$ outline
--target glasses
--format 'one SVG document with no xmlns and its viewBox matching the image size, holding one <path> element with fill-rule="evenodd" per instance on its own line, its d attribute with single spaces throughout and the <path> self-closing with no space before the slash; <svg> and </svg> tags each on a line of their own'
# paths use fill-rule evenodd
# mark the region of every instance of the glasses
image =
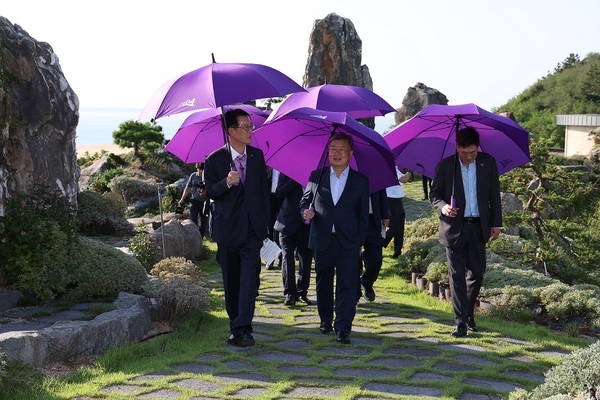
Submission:
<svg viewBox="0 0 600 400">
<path fill-rule="evenodd" d="M 345 154 L 350 152 L 350 150 L 345 148 L 329 148 L 329 153 L 334 154 Z"/>
<path fill-rule="evenodd" d="M 234 128 L 239 129 L 241 129 L 247 132 L 250 132 L 256 129 L 255 125 L 251 124 L 252 125 L 242 125 L 234 127 Z"/>
<path fill-rule="evenodd" d="M 478 153 L 477 151 L 472 151 L 474 152 L 459 152 L 460 156 L 464 158 L 474 158 L 476 157 Z"/>
</svg>

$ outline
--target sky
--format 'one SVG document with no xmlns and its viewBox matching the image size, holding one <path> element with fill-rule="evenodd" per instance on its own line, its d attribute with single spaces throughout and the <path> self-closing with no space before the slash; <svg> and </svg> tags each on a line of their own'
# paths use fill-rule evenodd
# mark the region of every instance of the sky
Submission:
<svg viewBox="0 0 600 400">
<path fill-rule="evenodd" d="M 156 90 L 168 80 L 209 64 L 213 52 L 217 62 L 264 64 L 280 70 L 301 85 L 307 62 L 309 38 L 315 21 L 333 13 L 351 20 L 362 42 L 362 64 L 368 66 L 373 82 L 373 90 L 396 108 L 400 107 L 407 89 L 420 82 L 445 94 L 451 104 L 475 103 L 486 109 L 501 106 L 551 71 L 571 53 L 578 54 L 582 60 L 589 52 L 600 52 L 600 0 L 578 0 L 570 2 L 555 0 L 362 0 L 244 1 L 240 0 L 218 1 L 180 0 L 174 1 L 128 0 L 93 2 L 70 0 L 5 1 L 0 10 L 0 15 L 19 25 L 35 39 L 50 44 L 58 58 L 64 75 L 79 99 L 81 108 L 129 108 L 142 110 Z M 376 119 L 378 132 L 393 124 L 393 113 Z"/>
</svg>

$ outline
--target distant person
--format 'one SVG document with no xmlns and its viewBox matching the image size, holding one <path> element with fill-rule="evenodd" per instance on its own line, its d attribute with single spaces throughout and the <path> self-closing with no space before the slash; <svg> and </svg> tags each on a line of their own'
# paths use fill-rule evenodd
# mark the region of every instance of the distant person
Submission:
<svg viewBox="0 0 600 400">
<path fill-rule="evenodd" d="M 390 222 L 390 214 L 387 195 L 385 190 L 380 190 L 370 195 L 369 202 L 369 219 L 367 236 L 363 244 L 363 249 L 359 266 L 364 263 L 364 272 L 360 278 L 359 297 L 360 299 L 360 287 L 362 287 L 363 294 L 366 300 L 371 301 L 375 301 L 376 295 L 373 286 L 377 279 L 382 266 L 383 256 L 383 248 L 385 231 Z"/>
<path fill-rule="evenodd" d="M 270 228 L 269 235 L 269 239 L 278 244 L 279 244 L 279 232 L 273 228 L 282 203 L 282 201 L 277 197 L 276 193 L 280 172 L 277 170 L 267 166 L 267 174 L 271 188 L 270 203 L 271 209 L 269 226 Z M 266 264 L 266 269 L 269 270 L 281 269 L 282 265 L 282 252 L 276 259 L 269 264 Z"/>
<path fill-rule="evenodd" d="M 431 189 L 432 181 L 432 179 L 427 177 L 424 175 L 422 175 L 422 184 L 424 196 L 422 200 L 424 201 L 429 199 L 428 191 Z"/>
<path fill-rule="evenodd" d="M 300 204 L 301 214 L 305 220 L 310 220 L 309 247 L 314 251 L 316 278 L 317 306 L 320 319 L 320 332 L 326 334 L 335 329 L 338 343 L 349 344 L 352 325 L 356 312 L 356 293 L 359 283 L 359 259 L 361 247 L 367 235 L 369 216 L 369 183 L 367 177 L 349 167 L 349 162 L 353 154 L 353 138 L 340 132 L 332 136 L 328 144 L 328 157 L 330 165 L 312 172 Z M 334 295 L 334 275 L 335 279 L 335 298 Z"/>
<path fill-rule="evenodd" d="M 385 249 L 393 239 L 394 241 L 394 249 L 392 257 L 397 258 L 402 254 L 402 250 L 404 238 L 406 212 L 403 205 L 404 189 L 403 185 L 413 177 L 411 170 L 403 174 L 396 165 L 396 172 L 398 180 L 398 184 L 387 188 L 386 191 L 389 207 L 390 220 L 383 245 Z"/>
<path fill-rule="evenodd" d="M 474 307 L 481 288 L 486 267 L 486 243 L 499 237 L 502 224 L 502 212 L 500 194 L 499 176 L 496 161 L 490 154 L 478 152 L 479 142 L 479 133 L 473 127 L 467 127 L 456 132 L 456 154 L 440 161 L 437 166 L 431 192 L 431 202 L 439 213 L 439 240 L 446 248 L 453 312 L 456 325 L 451 335 L 455 337 L 467 336 L 467 329 L 474 332 L 478 331 L 474 318 Z M 456 204 L 452 206 L 452 198 Z"/>
<path fill-rule="evenodd" d="M 293 306 L 299 301 L 310 306 L 313 302 L 307 297 L 311 274 L 312 259 L 313 255 L 312 251 L 308 246 L 309 226 L 305 224 L 300 213 L 300 200 L 303 194 L 303 189 L 301 185 L 284 174 L 280 174 L 276 191 L 277 197 L 281 205 L 274 227 L 279 233 L 279 242 L 282 252 L 282 277 L 285 297 L 284 304 L 288 306 Z M 298 257 L 298 274 L 296 279 L 295 253 Z"/>
<path fill-rule="evenodd" d="M 208 222 L 208 214 L 205 212 L 207 199 L 206 192 L 206 188 L 203 177 L 204 163 L 195 163 L 196 171 L 189 176 L 186 186 L 178 203 L 180 207 L 183 205 L 187 197 L 191 192 L 190 209 L 190 218 L 195 224 L 198 227 L 202 237 L 204 238 L 207 230 Z"/>
<path fill-rule="evenodd" d="M 218 246 L 216 259 L 221 266 L 226 306 L 231 334 L 227 343 L 240 347 L 254 346 L 252 322 L 254 316 L 259 274 L 261 266 L 260 250 L 268 234 L 270 207 L 269 202 L 270 192 L 263 151 L 250 145 L 252 138 L 254 126 L 247 111 L 235 109 L 224 114 L 229 144 L 214 151 L 206 158 L 204 175 L 208 197 L 212 200 L 212 238 Z"/>
</svg>

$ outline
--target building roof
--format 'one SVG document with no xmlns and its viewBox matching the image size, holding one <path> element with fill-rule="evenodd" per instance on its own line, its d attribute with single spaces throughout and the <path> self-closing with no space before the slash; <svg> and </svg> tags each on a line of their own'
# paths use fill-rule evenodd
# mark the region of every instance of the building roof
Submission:
<svg viewBox="0 0 600 400">
<path fill-rule="evenodd" d="M 600 126 L 600 114 L 573 114 L 569 115 L 556 115 L 556 124 L 566 126 L 592 126 L 596 127 Z"/>
</svg>

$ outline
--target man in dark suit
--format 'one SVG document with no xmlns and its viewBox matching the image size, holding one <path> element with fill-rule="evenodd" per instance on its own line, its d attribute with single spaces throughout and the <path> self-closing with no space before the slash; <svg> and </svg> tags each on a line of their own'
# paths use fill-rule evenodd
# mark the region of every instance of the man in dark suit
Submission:
<svg viewBox="0 0 600 400">
<path fill-rule="evenodd" d="M 250 145 L 254 127 L 247 112 L 240 109 L 234 109 L 225 113 L 225 121 L 229 140 L 228 144 L 210 154 L 205 161 L 204 177 L 208 196 L 213 200 L 212 209 L 212 238 L 218 245 L 217 258 L 222 270 L 226 308 L 230 321 L 230 332 L 229 343 L 241 347 L 253 346 L 255 342 L 252 333 L 252 321 L 254 314 L 259 272 L 261 267 L 260 250 L 267 236 L 270 208 L 269 202 L 270 188 L 268 183 L 263 151 Z"/>
<path fill-rule="evenodd" d="M 389 223 L 390 214 L 386 189 L 371 194 L 369 204 L 369 213 L 368 234 L 363 246 L 359 268 L 364 264 L 364 272 L 360 278 L 360 282 L 365 298 L 369 301 L 374 301 L 376 296 L 373 285 L 377 279 L 382 266 L 385 229 Z M 360 286 L 357 297 L 360 298 Z"/>
<path fill-rule="evenodd" d="M 474 332 L 478 331 L 474 318 L 474 308 L 481 287 L 486 266 L 486 243 L 499 237 L 502 224 L 502 213 L 500 195 L 499 177 L 496 160 L 487 153 L 478 152 L 479 142 L 479 134 L 474 128 L 468 127 L 456 132 L 456 154 L 441 160 L 437 166 L 430 194 L 430 200 L 439 213 L 439 240 L 446 248 L 453 312 L 456 325 L 452 333 L 453 337 L 462 337 L 467 335 L 467 329 Z"/>
<path fill-rule="evenodd" d="M 308 184 L 300 204 L 301 211 L 303 218 L 310 221 L 309 247 L 314 251 L 316 276 L 317 307 L 321 322 L 319 329 L 324 335 L 335 329 L 338 343 L 349 344 L 352 324 L 356 311 L 356 294 L 359 283 L 359 263 L 360 249 L 367 235 L 369 212 L 369 183 L 367 177 L 349 167 L 349 161 L 352 156 L 353 141 L 350 135 L 339 133 L 332 136 L 328 144 L 328 149 L 330 166 L 313 171 L 310 176 Z M 334 299 L 334 275 L 336 279 Z"/>
<path fill-rule="evenodd" d="M 310 279 L 313 252 L 308 246 L 309 226 L 304 223 L 300 214 L 300 200 L 303 194 L 303 189 L 301 185 L 284 174 L 280 174 L 276 191 L 277 199 L 282 204 L 273 227 L 279 232 L 279 241 L 282 252 L 282 277 L 285 297 L 284 304 L 291 307 L 298 301 L 308 305 L 313 304 L 307 295 Z M 299 265 L 297 282 L 296 283 L 295 253 L 297 252 Z"/>
</svg>

